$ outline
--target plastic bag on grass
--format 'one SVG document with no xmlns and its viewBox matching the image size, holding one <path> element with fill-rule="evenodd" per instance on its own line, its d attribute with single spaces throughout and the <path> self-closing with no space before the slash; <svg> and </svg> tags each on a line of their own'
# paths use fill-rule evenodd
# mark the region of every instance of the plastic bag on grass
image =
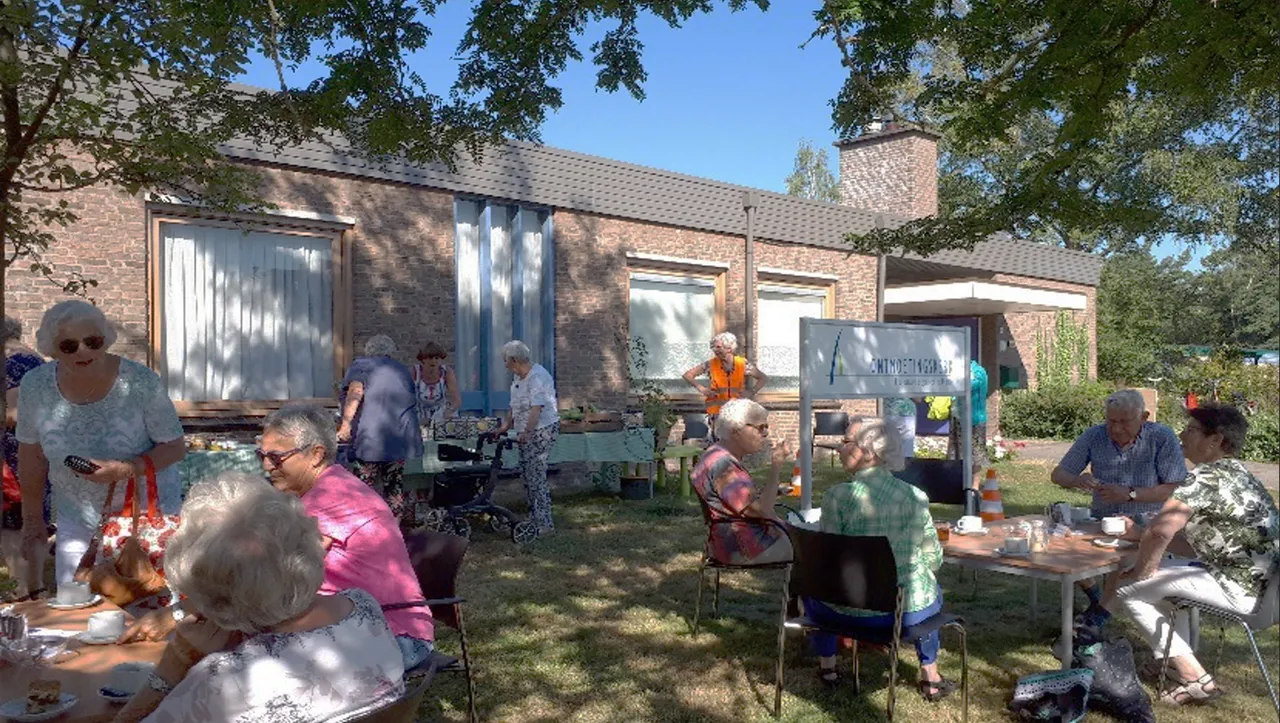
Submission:
<svg viewBox="0 0 1280 723">
<path fill-rule="evenodd" d="M 1022 677 L 1017 681 L 1013 698 L 1008 707 L 1019 721 L 1047 721 L 1051 723 L 1075 723 L 1083 719 L 1087 711 L 1087 704 L 1093 678 L 1093 671 L 1086 669 L 1071 669 L 1037 673 Z"/>
<path fill-rule="evenodd" d="M 1150 697 L 1138 679 L 1132 647 L 1129 641 L 1122 637 L 1105 640 L 1097 640 L 1087 635 L 1078 635 L 1073 651 L 1073 667 L 1093 670 L 1093 681 L 1089 695 L 1089 704 L 1092 708 L 1109 713 L 1129 723 L 1156 723 Z"/>
</svg>

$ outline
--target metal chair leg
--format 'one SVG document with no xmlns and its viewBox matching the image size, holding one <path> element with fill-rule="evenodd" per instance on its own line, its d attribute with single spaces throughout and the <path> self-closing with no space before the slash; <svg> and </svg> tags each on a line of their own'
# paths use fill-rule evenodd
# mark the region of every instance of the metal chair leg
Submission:
<svg viewBox="0 0 1280 723">
<path fill-rule="evenodd" d="M 784 570 L 777 637 L 778 651 L 776 665 L 776 683 L 774 717 L 779 719 L 781 710 L 781 702 L 784 679 L 785 624 L 789 599 L 789 582 L 792 568 L 788 565 Z"/>
<path fill-rule="evenodd" d="M 468 713 L 470 723 L 475 723 L 478 719 L 475 701 L 475 689 L 469 652 L 462 611 L 460 605 L 454 605 L 457 621 L 461 644 L 461 650 L 467 683 L 468 699 Z"/>
<path fill-rule="evenodd" d="M 1169 667 L 1169 655 L 1174 634 L 1174 630 L 1175 616 L 1170 616 L 1166 618 L 1168 622 L 1168 633 L 1161 663 L 1161 669 L 1157 689 L 1157 693 L 1162 693 L 1165 689 L 1165 685 L 1168 667 Z"/>
<path fill-rule="evenodd" d="M 705 574 L 706 558 L 704 557 L 699 564 L 698 573 L 698 583 L 696 595 L 695 615 L 693 621 L 693 636 L 696 640 L 699 630 L 699 626 L 701 602 L 705 580 Z"/>
<path fill-rule="evenodd" d="M 1280 698 L 1272 682 L 1265 662 L 1257 645 L 1255 637 L 1252 630 L 1249 625 L 1241 621 L 1241 625 L 1245 630 L 1254 654 L 1274 705 L 1278 713 L 1280 713 Z"/>
<path fill-rule="evenodd" d="M 721 570 L 717 568 L 715 571 L 715 584 L 713 602 L 713 617 L 718 619 L 719 617 L 720 585 Z"/>
<path fill-rule="evenodd" d="M 1216 677 L 1218 670 L 1220 666 L 1225 646 L 1225 631 L 1226 625 L 1224 621 L 1219 627 L 1219 644 L 1211 674 Z"/>
<path fill-rule="evenodd" d="M 887 718 L 892 723 L 896 704 L 896 692 L 899 644 L 897 635 L 895 635 L 889 651 L 889 683 L 887 713 Z"/>
<path fill-rule="evenodd" d="M 967 634 L 963 627 L 957 627 L 960 635 L 962 662 L 962 674 L 961 678 L 962 700 L 962 723 L 968 723 L 969 691 L 967 648 Z"/>
<path fill-rule="evenodd" d="M 852 672 L 855 695 L 860 695 L 860 673 L 858 641 L 853 638 L 851 651 L 852 665 Z"/>
</svg>

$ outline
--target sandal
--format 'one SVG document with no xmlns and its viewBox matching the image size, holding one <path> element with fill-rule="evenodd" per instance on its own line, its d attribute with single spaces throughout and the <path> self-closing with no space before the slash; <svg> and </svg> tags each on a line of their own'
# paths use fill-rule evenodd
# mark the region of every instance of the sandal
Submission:
<svg viewBox="0 0 1280 723">
<path fill-rule="evenodd" d="M 1207 673 L 1195 681 L 1184 681 L 1160 693 L 1160 700 L 1167 704 L 1179 706 L 1190 704 L 1202 705 L 1224 696 L 1223 690 L 1219 687 L 1211 674 Z"/>
<path fill-rule="evenodd" d="M 841 684 L 843 677 L 835 667 L 829 669 L 820 667 L 818 673 L 818 677 L 824 686 L 830 689 L 835 688 Z"/>
<path fill-rule="evenodd" d="M 958 685 L 953 681 L 943 678 L 937 681 L 932 681 L 922 680 L 918 682 L 918 688 L 923 699 L 929 702 L 937 702 L 947 697 L 953 693 L 958 689 Z"/>
</svg>

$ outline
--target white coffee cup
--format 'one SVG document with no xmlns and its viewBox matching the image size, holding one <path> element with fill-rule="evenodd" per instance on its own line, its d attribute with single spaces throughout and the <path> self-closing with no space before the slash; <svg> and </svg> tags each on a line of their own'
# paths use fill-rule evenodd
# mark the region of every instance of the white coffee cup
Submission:
<svg viewBox="0 0 1280 723">
<path fill-rule="evenodd" d="M 89 616 L 87 633 L 93 638 L 117 637 L 124 633 L 125 625 L 125 613 L 120 610 L 114 610 L 95 613 Z"/>
<path fill-rule="evenodd" d="M 88 583 L 74 581 L 67 583 L 60 583 L 57 587 L 56 598 L 57 603 L 67 605 L 80 604 L 88 601 L 91 597 L 91 592 Z"/>
<path fill-rule="evenodd" d="M 117 665 L 112 670 L 106 688 L 111 691 L 123 694 L 132 695 L 136 693 L 146 685 L 148 678 L 155 668 L 155 664 L 144 662 L 128 662 Z"/>
<path fill-rule="evenodd" d="M 956 524 L 956 529 L 962 533 L 975 532 L 983 529 L 983 522 L 980 516 L 967 515 L 959 518 Z"/>
<path fill-rule="evenodd" d="M 1102 521 L 1102 531 L 1106 534 L 1116 536 L 1123 535 L 1126 530 L 1126 520 L 1122 517 L 1105 517 Z"/>
</svg>

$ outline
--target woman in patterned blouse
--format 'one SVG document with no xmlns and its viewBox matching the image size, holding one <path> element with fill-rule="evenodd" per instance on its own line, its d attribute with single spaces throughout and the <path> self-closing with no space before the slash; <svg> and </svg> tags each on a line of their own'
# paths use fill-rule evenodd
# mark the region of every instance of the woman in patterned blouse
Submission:
<svg viewBox="0 0 1280 723">
<path fill-rule="evenodd" d="M 171 588 L 183 594 L 195 613 L 182 620 L 148 682 L 115 717 L 115 723 L 143 720 L 149 723 L 260 721 L 318 722 L 385 704 L 400 696 L 404 691 L 402 655 L 377 602 L 365 590 L 349 589 L 330 596 L 317 594 L 325 575 L 325 550 L 317 521 L 306 514 L 302 501 L 247 474 L 231 473 L 192 486 L 182 508 L 182 523 L 166 547 L 166 571 Z"/>
<path fill-rule="evenodd" d="M 1184 484 L 1177 489 L 1141 536 L 1136 566 L 1114 579 L 1115 591 L 1104 604 L 1104 608 L 1121 607 L 1132 617 L 1157 656 L 1162 655 L 1170 632 L 1169 614 L 1161 601 L 1174 597 L 1197 601 L 1246 614 L 1254 612 L 1269 581 L 1280 572 L 1280 512 L 1268 491 L 1234 456 L 1242 447 L 1249 423 L 1233 406 L 1206 405 L 1188 411 L 1189 420 L 1180 438 L 1184 454 L 1195 465 Z M 1172 637 L 1168 662 L 1180 679 L 1160 697 L 1172 704 L 1201 702 L 1223 695 L 1212 676 L 1208 674 L 1190 649 L 1187 614 L 1183 611 L 1172 623 Z M 1179 532 L 1194 553 L 1195 563 L 1185 560 L 1163 561 L 1166 550 Z M 1110 614 L 1106 609 L 1085 623 L 1095 626 L 1105 624 Z"/>
</svg>

